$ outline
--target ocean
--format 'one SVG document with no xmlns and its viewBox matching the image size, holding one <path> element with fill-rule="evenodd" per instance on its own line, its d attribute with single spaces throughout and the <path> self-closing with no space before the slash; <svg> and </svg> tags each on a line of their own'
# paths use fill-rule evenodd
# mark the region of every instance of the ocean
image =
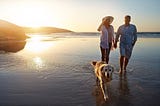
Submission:
<svg viewBox="0 0 160 106">
<path fill-rule="evenodd" d="M 77 33 L 58 33 L 42 35 L 38 34 L 29 34 L 30 38 L 25 41 L 0 41 L 0 105 L 3 106 L 159 106 L 160 104 L 159 97 L 160 99 L 160 45 L 160 33 L 138 33 L 138 40 L 135 46 L 129 63 L 127 69 L 127 74 L 124 76 L 120 76 L 114 72 L 113 76 L 113 80 L 109 83 L 109 100 L 104 101 L 102 96 L 100 87 L 96 85 L 96 79 L 93 70 L 93 68 L 90 63 L 95 60 L 97 61 L 101 59 L 99 44 L 99 33 Z M 111 51 L 110 59 L 109 63 L 113 65 L 115 69 L 115 72 L 119 70 L 119 48 Z"/>
</svg>

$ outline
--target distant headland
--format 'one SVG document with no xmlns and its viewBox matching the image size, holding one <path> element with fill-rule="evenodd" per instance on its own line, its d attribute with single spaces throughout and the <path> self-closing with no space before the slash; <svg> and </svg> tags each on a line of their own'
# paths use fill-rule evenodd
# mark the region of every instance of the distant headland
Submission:
<svg viewBox="0 0 160 106">
<path fill-rule="evenodd" d="M 24 40 L 29 37 L 25 34 L 32 33 L 44 34 L 57 33 L 72 32 L 72 31 L 60 28 L 50 27 L 41 27 L 37 28 L 27 27 L 22 27 L 12 23 L 4 20 L 0 20 L 0 41 L 9 40 Z"/>
<path fill-rule="evenodd" d="M 65 29 L 53 27 L 39 27 L 35 28 L 31 27 L 21 27 L 24 29 L 25 33 L 33 33 L 46 34 L 55 33 L 59 33 L 72 32 L 72 31 Z"/>
</svg>

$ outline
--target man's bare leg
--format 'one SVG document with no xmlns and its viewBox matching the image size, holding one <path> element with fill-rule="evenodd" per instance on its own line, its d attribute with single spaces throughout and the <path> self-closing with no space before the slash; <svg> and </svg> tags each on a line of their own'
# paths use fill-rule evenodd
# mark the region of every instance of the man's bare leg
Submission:
<svg viewBox="0 0 160 106">
<path fill-rule="evenodd" d="M 126 72 L 126 68 L 128 64 L 129 60 L 128 58 L 124 58 L 124 72 Z"/>
<path fill-rule="evenodd" d="M 120 56 L 120 68 L 119 73 L 122 74 L 123 70 L 124 60 L 124 56 Z"/>
</svg>

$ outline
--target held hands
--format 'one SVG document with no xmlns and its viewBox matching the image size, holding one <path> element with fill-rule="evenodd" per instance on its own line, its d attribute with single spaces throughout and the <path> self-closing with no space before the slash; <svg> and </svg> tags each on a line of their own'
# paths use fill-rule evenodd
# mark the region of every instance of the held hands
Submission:
<svg viewBox="0 0 160 106">
<path fill-rule="evenodd" d="M 114 45 L 113 45 L 116 50 L 117 47 L 117 42 L 114 42 Z M 136 44 L 134 43 L 136 42 L 132 43 L 132 47 Z"/>
<path fill-rule="evenodd" d="M 116 50 L 117 46 L 117 42 L 114 42 L 114 47 Z"/>
</svg>

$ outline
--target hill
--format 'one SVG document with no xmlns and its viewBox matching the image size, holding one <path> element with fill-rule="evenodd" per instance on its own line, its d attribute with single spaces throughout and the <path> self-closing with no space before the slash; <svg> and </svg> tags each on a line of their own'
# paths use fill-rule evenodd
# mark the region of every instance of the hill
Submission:
<svg viewBox="0 0 160 106">
<path fill-rule="evenodd" d="M 0 20 L 0 41 L 7 40 L 24 40 L 29 37 L 25 34 L 28 33 L 36 33 L 43 34 L 56 33 L 71 32 L 72 32 L 72 31 L 60 28 L 52 27 L 41 27 L 37 28 L 27 27 L 21 27 L 17 25 L 10 22 L 4 20 Z"/>
<path fill-rule="evenodd" d="M 27 38 L 27 37 L 23 29 L 22 27 L 21 29 L 21 27 L 17 25 L 4 20 L 0 20 L 0 40 L 23 40 Z"/>
<path fill-rule="evenodd" d="M 21 27 L 24 29 L 25 33 L 38 33 L 43 34 L 56 33 L 61 33 L 68 32 L 72 32 L 72 31 L 65 29 L 58 28 L 54 27 L 40 27 L 36 28 L 28 27 Z"/>
</svg>

